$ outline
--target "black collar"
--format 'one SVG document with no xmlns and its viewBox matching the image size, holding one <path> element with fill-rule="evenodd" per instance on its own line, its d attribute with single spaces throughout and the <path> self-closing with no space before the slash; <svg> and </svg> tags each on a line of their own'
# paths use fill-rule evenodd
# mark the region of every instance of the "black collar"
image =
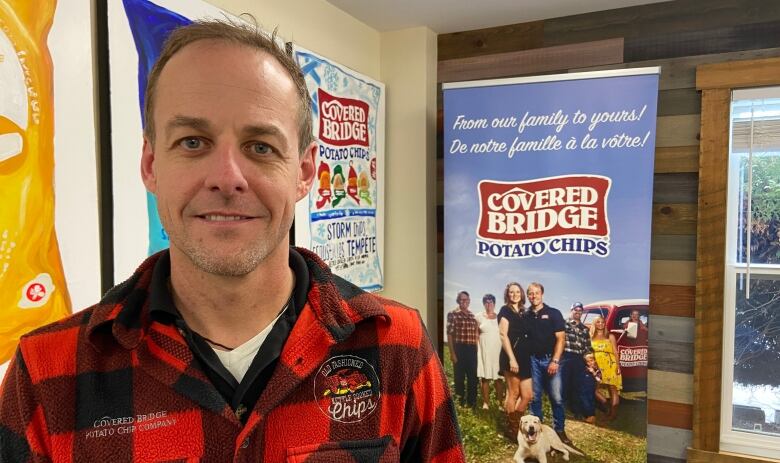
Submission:
<svg viewBox="0 0 780 463">
<path fill-rule="evenodd" d="M 170 324 L 182 318 L 173 301 L 172 295 L 169 289 L 168 282 L 170 275 L 170 254 L 166 252 L 160 256 L 155 265 L 149 287 L 149 296 L 150 318 L 165 324 Z M 296 318 L 305 304 L 309 286 L 309 272 L 303 257 L 291 247 L 289 257 L 289 265 L 295 276 L 295 285 L 292 296 Z"/>
</svg>

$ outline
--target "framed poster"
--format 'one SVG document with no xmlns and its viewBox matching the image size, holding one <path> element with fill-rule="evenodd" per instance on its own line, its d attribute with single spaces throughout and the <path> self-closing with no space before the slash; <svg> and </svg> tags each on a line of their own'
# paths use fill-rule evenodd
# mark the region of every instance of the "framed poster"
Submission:
<svg viewBox="0 0 780 463">
<path fill-rule="evenodd" d="M 96 302 L 100 295 L 97 181 L 94 119 L 91 27 L 91 7 L 89 3 L 75 0 L 45 0 L 33 3 L 20 0 L 0 0 L 0 151 L 0 314 L 0 371 L 4 369 L 22 334 Z"/>
<path fill-rule="evenodd" d="M 574 441 L 593 461 L 646 461 L 647 341 L 653 175 L 658 68 L 649 68 L 448 84 L 444 84 L 444 298 L 450 348 L 456 393 L 465 404 L 486 407 L 485 413 L 503 416 L 498 407 L 535 415 Z M 473 352 L 474 374 L 509 386 L 506 403 L 491 395 L 480 399 L 468 381 Z M 609 447 L 589 444 L 588 436 L 599 434 L 621 440 L 621 455 L 611 455 Z M 517 416 L 512 414 L 496 421 L 511 428 Z M 560 405 L 541 407 L 560 393 Z M 458 326 L 474 330 L 473 338 L 465 337 Z M 507 329 L 502 342 L 501 325 Z"/>
<path fill-rule="evenodd" d="M 170 31 L 179 26 L 191 23 L 195 19 L 206 18 L 240 20 L 228 13 L 200 0 L 108 0 L 109 60 L 111 106 L 113 205 L 114 279 L 117 283 L 128 277 L 146 256 L 168 247 L 168 238 L 160 222 L 154 195 L 146 191 L 140 176 L 140 163 L 143 139 L 143 98 L 147 77 Z"/>
<path fill-rule="evenodd" d="M 298 46 L 293 46 L 293 53 L 304 74 L 312 101 L 313 133 L 318 145 L 316 157 L 317 174 L 308 197 L 296 204 L 295 243 L 314 251 L 328 264 L 333 272 L 365 290 L 380 291 L 383 287 L 384 205 L 384 114 L 385 96 L 383 84 Z"/>
</svg>

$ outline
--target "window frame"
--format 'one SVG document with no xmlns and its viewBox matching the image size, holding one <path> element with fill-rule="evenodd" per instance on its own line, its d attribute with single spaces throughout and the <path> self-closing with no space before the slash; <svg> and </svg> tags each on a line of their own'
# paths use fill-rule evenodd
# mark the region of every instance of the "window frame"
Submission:
<svg viewBox="0 0 780 463">
<path fill-rule="evenodd" d="M 696 68 L 696 86 L 702 93 L 699 169 L 699 190 L 697 232 L 696 289 L 695 313 L 693 439 L 688 452 L 688 461 L 694 463 L 712 462 L 716 463 L 725 462 L 755 463 L 775 460 L 749 455 L 731 453 L 721 446 L 721 408 L 724 361 L 725 356 L 723 330 L 725 318 L 726 248 L 727 202 L 731 115 L 731 93 L 733 89 L 780 85 L 780 57 L 701 65 Z"/>
<path fill-rule="evenodd" d="M 733 365 L 736 321 L 734 311 L 724 309 L 736 301 L 737 293 L 736 287 L 739 277 L 747 274 L 747 264 L 738 262 L 737 255 L 738 223 L 741 212 L 740 200 L 735 194 L 739 188 L 739 160 L 730 155 L 733 150 L 730 145 L 728 166 L 726 228 L 726 245 L 724 287 L 723 354 L 722 365 L 723 373 L 721 382 L 723 386 L 733 383 Z M 748 431 L 733 431 L 733 388 L 722 387 L 720 403 L 732 405 L 721 410 L 720 440 L 720 448 L 725 451 L 746 454 L 754 453 L 760 456 L 767 456 L 779 447 L 780 436 L 749 435 Z M 768 264 L 750 263 L 750 279 L 780 278 L 780 264 Z M 730 121 L 732 116 L 730 109 Z"/>
</svg>

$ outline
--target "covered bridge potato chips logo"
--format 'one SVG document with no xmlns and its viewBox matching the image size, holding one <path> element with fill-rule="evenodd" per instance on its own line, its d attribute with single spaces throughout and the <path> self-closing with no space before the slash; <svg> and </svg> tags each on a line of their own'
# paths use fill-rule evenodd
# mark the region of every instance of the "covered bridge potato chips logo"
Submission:
<svg viewBox="0 0 780 463">
<path fill-rule="evenodd" d="M 479 182 L 480 218 L 477 230 L 477 255 L 497 258 L 523 258 L 540 256 L 548 252 L 555 254 L 581 254 L 605 257 L 609 254 L 609 226 L 607 212 L 607 199 L 612 180 L 604 176 L 582 175 L 571 175 L 538 179 L 522 182 L 500 182 L 485 180 Z"/>
<path fill-rule="evenodd" d="M 368 117 L 369 109 L 368 103 L 356 99 L 337 97 L 328 93 L 320 88 L 318 90 L 319 118 L 319 139 L 326 143 L 337 146 L 358 145 L 368 147 L 369 143 Z"/>
</svg>

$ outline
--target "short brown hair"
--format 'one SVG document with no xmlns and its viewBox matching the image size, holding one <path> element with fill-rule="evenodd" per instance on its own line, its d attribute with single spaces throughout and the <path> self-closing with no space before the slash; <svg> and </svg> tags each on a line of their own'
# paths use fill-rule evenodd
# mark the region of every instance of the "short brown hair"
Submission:
<svg viewBox="0 0 780 463">
<path fill-rule="evenodd" d="M 535 282 L 531 282 L 530 284 L 529 282 L 528 289 L 529 289 L 532 287 L 536 287 L 540 290 L 543 295 L 544 293 L 544 287 L 541 283 Z"/>
<path fill-rule="evenodd" d="M 157 83 L 164 67 L 174 55 L 186 46 L 200 40 L 217 40 L 245 46 L 270 54 L 287 72 L 295 86 L 299 102 L 298 114 L 299 120 L 299 155 L 313 141 L 312 128 L 311 99 L 301 70 L 288 50 L 277 44 L 277 34 L 275 29 L 271 35 L 265 33 L 256 25 L 229 19 L 221 20 L 220 19 L 199 20 L 173 30 L 165 42 L 158 58 L 148 76 L 144 97 L 144 133 L 150 141 L 154 142 L 155 134 L 153 117 L 155 92 Z"/>
</svg>

